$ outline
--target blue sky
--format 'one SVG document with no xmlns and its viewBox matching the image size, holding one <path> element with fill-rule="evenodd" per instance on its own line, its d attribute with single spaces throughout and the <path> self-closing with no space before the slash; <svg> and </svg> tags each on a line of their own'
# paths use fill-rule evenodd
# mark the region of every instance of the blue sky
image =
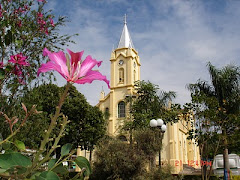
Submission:
<svg viewBox="0 0 240 180">
<path fill-rule="evenodd" d="M 71 44 L 69 48 L 74 51 L 78 51 L 85 50 L 84 57 L 90 54 L 96 59 L 103 61 L 102 65 L 99 70 L 110 79 L 110 54 L 113 48 L 117 46 L 123 27 L 123 16 L 127 13 L 127 23 L 133 43 L 140 56 L 141 62 L 141 79 L 150 81 L 155 84 L 159 85 L 160 89 L 167 91 L 171 90 L 177 93 L 176 103 L 185 103 L 190 101 L 190 93 L 186 88 L 186 84 L 196 82 L 199 78 L 209 80 L 206 65 L 208 61 L 219 68 L 229 64 L 240 65 L 240 1 L 234 0 L 48 0 L 47 9 L 52 9 L 54 14 L 59 15 L 67 16 L 71 22 L 68 22 L 65 27 L 60 30 L 62 34 L 68 33 L 69 34 L 79 33 L 78 37 L 74 38 L 76 44 Z M 91 84 L 83 85 L 76 85 L 79 91 L 84 94 L 89 102 L 93 105 L 97 104 L 102 86 L 106 93 L 108 90 L 105 83 L 95 81 Z M 63 85 L 64 81 L 60 76 L 57 81 L 58 85 Z"/>
</svg>

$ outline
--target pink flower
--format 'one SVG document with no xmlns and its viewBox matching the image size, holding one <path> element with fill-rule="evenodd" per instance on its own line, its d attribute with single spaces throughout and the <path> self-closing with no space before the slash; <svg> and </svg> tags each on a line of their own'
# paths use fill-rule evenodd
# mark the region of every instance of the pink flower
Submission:
<svg viewBox="0 0 240 180">
<path fill-rule="evenodd" d="M 23 75 L 23 73 L 21 67 L 17 66 L 14 66 L 14 68 L 13 73 L 19 77 L 22 77 Z"/>
<path fill-rule="evenodd" d="M 0 17 L 4 16 L 3 15 L 2 12 L 2 8 L 0 3 Z"/>
<path fill-rule="evenodd" d="M 52 18 L 49 18 L 50 22 L 50 23 L 52 26 L 53 28 L 55 26 Z"/>
<path fill-rule="evenodd" d="M 9 62 L 20 65 L 21 66 L 29 66 L 30 64 L 24 60 L 28 59 L 27 58 L 27 56 L 23 56 L 22 53 L 17 53 L 19 54 L 10 56 L 10 60 L 7 62 Z"/>
<path fill-rule="evenodd" d="M 14 73 L 17 77 L 20 84 L 25 84 L 24 77 L 24 73 L 23 75 L 22 69 L 20 65 L 15 65 L 13 71 L 13 75 Z"/>
<path fill-rule="evenodd" d="M 19 27 L 22 27 L 22 21 L 20 19 L 17 23 L 18 28 Z"/>
<path fill-rule="evenodd" d="M 4 65 L 3 62 L 0 62 L 0 69 L 3 68 Z"/>
<path fill-rule="evenodd" d="M 25 11 L 29 9 L 30 8 L 26 5 L 24 5 Z"/>
<path fill-rule="evenodd" d="M 83 62 L 81 59 L 84 51 L 75 53 L 68 49 L 67 50 L 71 57 L 70 60 L 68 54 L 66 57 L 63 51 L 55 52 L 50 52 L 46 47 L 43 52 L 43 55 L 49 57 L 50 61 L 45 64 L 40 65 L 42 66 L 38 69 L 38 75 L 41 73 L 49 71 L 54 70 L 58 72 L 69 82 L 81 84 L 90 83 L 94 80 L 101 80 L 106 82 L 110 89 L 109 82 L 106 78 L 106 76 L 103 76 L 100 72 L 92 70 L 92 69 L 96 64 L 98 67 L 101 65 L 101 61 L 97 61 L 90 56 L 87 56 L 85 60 Z"/>
<path fill-rule="evenodd" d="M 48 35 L 49 33 L 48 34 L 48 29 L 46 27 L 45 32 L 45 34 Z"/>
<path fill-rule="evenodd" d="M 40 19 L 41 18 L 43 17 L 43 14 L 40 12 L 38 12 L 37 15 Z"/>
</svg>

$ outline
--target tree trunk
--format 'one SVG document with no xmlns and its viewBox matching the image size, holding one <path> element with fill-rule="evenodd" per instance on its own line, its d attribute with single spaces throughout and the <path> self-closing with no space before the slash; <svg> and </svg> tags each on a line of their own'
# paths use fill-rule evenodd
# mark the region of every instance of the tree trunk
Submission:
<svg viewBox="0 0 240 180">
<path fill-rule="evenodd" d="M 91 149 L 90 150 L 89 160 L 91 164 L 92 158 L 92 154 L 93 150 Z"/>
<path fill-rule="evenodd" d="M 130 138 L 129 136 L 130 142 L 130 147 L 132 147 L 132 143 L 133 139 L 132 134 L 133 134 L 132 129 L 132 124 L 129 130 Z"/>
<path fill-rule="evenodd" d="M 150 172 L 151 170 L 156 168 L 156 158 L 152 156 L 152 157 L 149 158 L 150 162 Z"/>
<path fill-rule="evenodd" d="M 224 146 L 224 151 L 223 155 L 224 165 L 224 180 L 227 180 L 231 178 L 229 176 L 230 172 L 229 162 L 228 151 L 228 146 L 227 148 L 228 143 L 227 142 L 226 129 L 224 129 L 223 132 L 224 142 L 223 140 Z"/>
<path fill-rule="evenodd" d="M 207 166 L 205 164 L 203 167 L 204 179 L 205 180 L 207 180 Z"/>
</svg>

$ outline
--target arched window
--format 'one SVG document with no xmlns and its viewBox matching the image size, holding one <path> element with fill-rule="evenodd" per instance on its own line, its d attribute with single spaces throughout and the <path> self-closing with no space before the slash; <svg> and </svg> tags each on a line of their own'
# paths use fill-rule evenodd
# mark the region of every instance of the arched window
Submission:
<svg viewBox="0 0 240 180">
<path fill-rule="evenodd" d="M 118 118 L 126 117 L 125 116 L 125 103 L 126 102 L 123 101 L 119 102 L 118 107 Z"/>
<path fill-rule="evenodd" d="M 124 70 L 125 69 L 121 68 L 119 70 L 119 83 L 124 83 Z"/>
<path fill-rule="evenodd" d="M 134 70 L 133 74 L 134 78 L 134 83 L 136 80 L 136 71 Z"/>
</svg>

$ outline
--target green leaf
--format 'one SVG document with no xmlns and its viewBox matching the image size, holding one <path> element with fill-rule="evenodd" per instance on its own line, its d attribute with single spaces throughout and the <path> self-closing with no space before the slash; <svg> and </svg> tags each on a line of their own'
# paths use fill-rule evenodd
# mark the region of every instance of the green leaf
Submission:
<svg viewBox="0 0 240 180">
<path fill-rule="evenodd" d="M 16 139 L 14 143 L 17 148 L 21 151 L 25 150 L 26 149 L 25 144 L 21 141 L 17 140 Z"/>
<path fill-rule="evenodd" d="M 88 176 L 92 173 L 91 167 L 89 162 L 85 157 L 79 156 L 73 161 L 79 166 L 79 168 L 83 169 L 84 168 L 86 169 L 85 173 L 87 177 Z"/>
<path fill-rule="evenodd" d="M 52 170 L 53 172 L 61 174 L 67 174 L 68 172 L 68 170 L 62 165 L 64 164 L 61 164 L 59 165 L 53 169 Z M 56 161 L 56 159 L 51 159 L 48 163 L 48 170 L 49 170 L 55 165 Z"/>
<path fill-rule="evenodd" d="M 48 163 L 48 170 L 52 168 L 55 164 L 56 163 L 56 159 L 51 159 Z"/>
<path fill-rule="evenodd" d="M 72 147 L 72 144 L 68 143 L 64 145 L 63 145 L 61 149 L 61 156 L 65 156 L 65 155 L 69 154 L 70 151 Z"/>
<path fill-rule="evenodd" d="M 0 80 L 3 79 L 4 79 L 5 75 L 5 71 L 2 69 L 0 69 Z"/>
<path fill-rule="evenodd" d="M 9 72 L 12 71 L 13 67 L 9 65 L 7 65 L 5 69 L 8 73 Z"/>
<path fill-rule="evenodd" d="M 26 167 L 31 166 L 31 160 L 27 157 L 21 154 L 22 153 L 15 152 L 10 153 L 0 154 L 0 168 L 4 169 L 8 169 L 12 167 L 17 166 Z"/>
<path fill-rule="evenodd" d="M 31 180 L 35 180 L 37 176 L 38 177 L 41 173 L 42 172 L 37 172 L 31 176 L 30 179 Z"/>
<path fill-rule="evenodd" d="M 59 165 L 52 170 L 54 172 L 58 174 L 67 174 L 68 172 L 67 168 L 64 167 L 63 164 L 61 164 Z"/>
<path fill-rule="evenodd" d="M 44 171 L 46 172 L 42 172 L 38 177 L 37 175 L 36 180 L 60 180 L 56 173 L 55 173 L 51 171 Z"/>
<path fill-rule="evenodd" d="M 18 174 L 22 174 L 26 172 L 27 170 L 27 168 L 23 167 L 19 168 L 18 167 L 17 172 Z"/>
<path fill-rule="evenodd" d="M 10 149 L 11 145 L 9 142 L 6 142 L 2 144 L 2 148 L 6 151 Z"/>
<path fill-rule="evenodd" d="M 1 169 L 0 167 L 0 173 L 3 173 L 8 170 L 6 169 Z"/>
</svg>

